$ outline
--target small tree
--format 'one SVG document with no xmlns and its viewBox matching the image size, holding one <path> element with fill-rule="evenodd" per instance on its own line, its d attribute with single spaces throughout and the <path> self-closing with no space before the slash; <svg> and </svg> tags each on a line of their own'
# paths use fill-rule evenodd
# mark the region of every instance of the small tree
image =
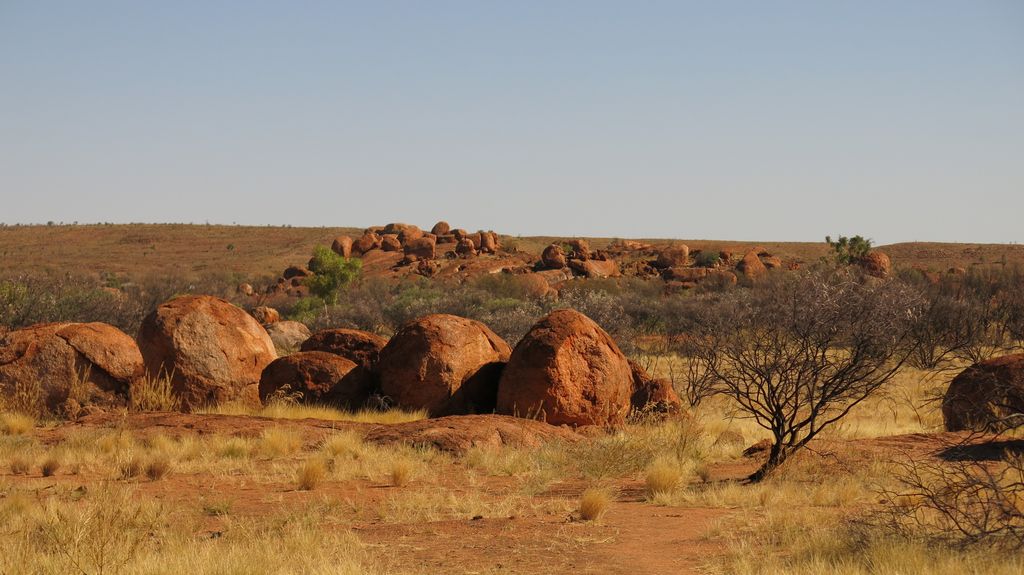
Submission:
<svg viewBox="0 0 1024 575">
<path fill-rule="evenodd" d="M 325 246 L 316 246 L 309 267 L 314 275 L 306 279 L 306 284 L 312 294 L 322 299 L 326 304 L 336 304 L 341 290 L 359 275 L 361 268 L 361 260 L 353 258 L 345 258 L 337 254 Z"/>
<path fill-rule="evenodd" d="M 871 251 L 872 243 L 870 239 L 866 239 L 859 235 L 849 238 L 841 235 L 837 241 L 833 241 L 830 236 L 825 236 L 826 243 L 835 251 L 834 255 L 837 262 L 844 265 L 852 263 L 858 259 L 864 257 Z"/>
<path fill-rule="evenodd" d="M 739 409 L 772 434 L 772 444 L 767 461 L 750 479 L 760 480 L 832 424 L 846 416 L 852 408 L 876 392 L 894 376 L 913 350 L 910 332 L 919 304 L 916 293 L 893 281 L 871 286 L 853 282 L 842 275 L 802 274 L 793 273 L 752 289 L 735 292 L 715 306 L 707 306 L 696 325 L 689 346 L 692 361 L 699 363 L 695 372 L 712 378 L 718 392 L 734 399 Z"/>
</svg>

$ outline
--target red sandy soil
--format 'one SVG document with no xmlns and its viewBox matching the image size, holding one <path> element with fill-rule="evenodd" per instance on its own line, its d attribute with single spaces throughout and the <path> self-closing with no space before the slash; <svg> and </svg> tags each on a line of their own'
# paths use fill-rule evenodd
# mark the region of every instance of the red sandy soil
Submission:
<svg viewBox="0 0 1024 575">
<path fill-rule="evenodd" d="M 441 521 L 409 523 L 384 522 L 356 514 L 344 521 L 344 528 L 352 529 L 388 567 L 398 572 L 431 573 L 566 573 L 627 574 L 698 573 L 700 566 L 724 551 L 722 542 L 707 537 L 708 530 L 735 510 L 663 507 L 644 503 L 643 486 L 636 480 L 612 481 L 617 497 L 606 516 L 598 523 L 578 521 L 571 514 L 516 517 L 463 518 Z M 125 415 L 99 415 L 33 432 L 43 444 L 55 444 L 69 429 L 118 428 L 140 437 L 158 433 L 173 437 L 189 435 L 256 436 L 271 426 L 298 432 L 310 447 L 332 430 L 343 428 L 363 433 L 367 441 L 385 444 L 402 441 L 426 444 L 457 453 L 474 444 L 525 445 L 556 438 L 583 442 L 586 438 L 565 428 L 498 416 L 463 416 L 391 425 L 344 423 L 316 420 L 274 420 L 256 417 L 177 414 L 133 414 Z M 364 480 L 330 481 L 313 491 L 298 491 L 292 483 L 258 483 L 243 476 L 173 473 L 162 481 L 137 481 L 140 493 L 163 501 L 173 507 L 200 510 L 209 495 L 233 502 L 230 520 L 206 517 L 202 536 L 216 537 L 232 520 L 300 509 L 302 505 L 328 501 L 345 502 L 340 514 L 381 502 L 404 489 L 423 488 L 414 482 L 406 487 L 393 487 Z M 964 434 L 943 433 L 905 435 L 853 441 L 821 441 L 812 452 L 833 459 L 841 468 L 900 454 L 916 457 L 941 457 L 949 445 L 962 442 L 977 443 L 986 438 L 970 438 Z M 443 476 L 444 488 L 457 496 L 463 492 L 498 500 L 513 488 L 510 478 L 481 476 L 472 486 L 464 484 L 465 470 L 456 458 L 450 473 Z M 757 460 L 745 459 L 712 466 L 711 481 L 739 481 L 757 467 Z M 561 481 L 536 498 L 561 498 L 576 502 L 587 485 L 582 480 Z M 37 473 L 29 476 L 3 476 L 11 482 L 32 481 L 74 486 L 95 478 L 66 474 L 42 479 Z M 978 446 L 972 456 L 998 456 L 1000 449 Z"/>
</svg>

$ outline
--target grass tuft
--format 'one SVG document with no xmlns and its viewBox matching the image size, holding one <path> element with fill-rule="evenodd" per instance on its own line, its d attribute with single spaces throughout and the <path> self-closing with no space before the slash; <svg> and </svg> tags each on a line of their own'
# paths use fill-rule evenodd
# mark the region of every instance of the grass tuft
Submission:
<svg viewBox="0 0 1024 575">
<path fill-rule="evenodd" d="M 587 521 L 599 521 L 609 509 L 612 499 L 610 491 L 605 488 L 592 487 L 584 491 L 581 497 L 579 507 L 579 514 L 581 519 Z"/>
<path fill-rule="evenodd" d="M 23 435 L 32 430 L 35 424 L 35 418 L 24 414 L 11 412 L 0 414 L 0 433 L 7 435 Z"/>
<path fill-rule="evenodd" d="M 314 458 L 306 461 L 300 465 L 296 473 L 296 481 L 299 490 L 306 491 L 311 491 L 317 488 L 327 475 L 327 467 L 324 461 L 318 458 Z"/>
</svg>

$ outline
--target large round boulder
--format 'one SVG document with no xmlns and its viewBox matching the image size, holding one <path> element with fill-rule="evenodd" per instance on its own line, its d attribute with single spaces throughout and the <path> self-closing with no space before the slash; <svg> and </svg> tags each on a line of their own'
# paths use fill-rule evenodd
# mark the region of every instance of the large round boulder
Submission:
<svg viewBox="0 0 1024 575">
<path fill-rule="evenodd" d="M 296 351 L 304 341 L 310 337 L 311 333 L 308 327 L 304 324 L 300 322 L 287 320 L 268 324 L 263 326 L 272 340 L 276 351 L 278 355 L 284 355 Z"/>
<path fill-rule="evenodd" d="M 498 390 L 497 409 L 499 413 L 532 418 L 541 418 L 552 424 L 587 425 L 622 424 L 629 410 L 633 386 L 633 372 L 627 359 L 609 335 L 592 320 L 575 310 L 564 309 L 554 311 L 536 323 L 517 345 L 502 375 Z"/>
<path fill-rule="evenodd" d="M 432 416 L 471 413 L 487 413 L 493 411 L 498 380 L 502 369 L 511 352 L 509 345 L 481 322 L 446 314 L 433 314 L 407 323 L 396 333 L 381 351 L 375 371 L 378 377 L 381 392 L 392 399 L 397 406 L 409 409 L 426 409 Z"/>
<path fill-rule="evenodd" d="M 750 250 L 737 265 L 737 270 L 742 273 L 744 277 L 751 281 L 756 281 L 768 273 L 767 267 L 763 264 L 758 256 L 757 250 Z"/>
<path fill-rule="evenodd" d="M 561 246 L 557 244 L 551 244 L 544 249 L 541 256 L 541 260 L 545 269 L 562 269 L 566 267 L 567 261 L 565 254 Z"/>
<path fill-rule="evenodd" d="M 1024 424 L 1024 353 L 993 358 L 971 366 L 956 376 L 950 384 L 943 399 L 942 410 L 945 426 L 948 431 L 975 430 L 982 431 L 1000 431 Z"/>
<path fill-rule="evenodd" d="M 266 330 L 252 317 L 239 308 L 222 299 L 210 296 L 189 295 L 176 298 L 162 304 L 143 320 L 137 339 L 146 369 L 151 375 L 166 374 L 171 375 L 172 389 L 181 400 L 184 410 L 235 400 L 251 403 L 258 401 L 257 388 L 263 369 L 276 358 L 274 345 Z"/>
<path fill-rule="evenodd" d="M 370 368 L 377 363 L 380 352 L 389 341 L 385 338 L 369 332 L 350 329 L 339 328 L 322 330 L 313 334 L 301 344 L 300 351 L 321 351 L 338 355 L 365 367 Z"/>
<path fill-rule="evenodd" d="M 687 245 L 679 244 L 664 249 L 660 251 L 656 260 L 654 266 L 660 269 L 672 268 L 686 266 L 689 259 L 689 249 Z"/>
<path fill-rule="evenodd" d="M 0 337 L 0 392 L 5 399 L 17 397 L 17 401 L 28 405 L 18 406 L 27 409 L 44 409 L 50 412 L 74 416 L 78 408 L 87 405 L 123 405 L 129 397 L 131 385 L 144 374 L 142 357 L 134 340 L 113 326 L 101 323 L 50 323 L 7 332 Z"/>
<path fill-rule="evenodd" d="M 641 416 L 674 414 L 682 412 L 682 401 L 669 380 L 650 376 L 642 366 L 631 360 L 629 360 L 633 376 L 633 388 L 631 398 L 631 409 Z"/>
<path fill-rule="evenodd" d="M 355 241 L 351 248 L 351 253 L 357 255 L 363 255 L 373 250 L 381 247 L 381 236 L 376 233 L 369 231 L 367 231 L 364 235 Z"/>
<path fill-rule="evenodd" d="M 434 259 L 436 242 L 435 238 L 423 237 L 422 236 L 403 244 L 405 256 L 415 256 L 420 259 Z"/>
<path fill-rule="evenodd" d="M 329 405 L 346 409 L 357 409 L 365 404 L 371 392 L 371 380 L 367 371 L 349 359 L 327 352 L 309 351 L 295 353 L 274 360 L 263 370 L 259 383 L 259 397 L 265 404 L 278 393 L 307 404 Z"/>
<path fill-rule="evenodd" d="M 333 240 L 331 248 L 335 253 L 345 258 L 351 258 L 353 242 L 352 238 L 346 235 L 342 235 Z"/>
<path fill-rule="evenodd" d="M 451 228 L 449 224 L 445 221 L 438 221 L 432 228 L 430 233 L 434 234 L 436 236 L 441 236 L 449 234 L 451 232 Z"/>
<path fill-rule="evenodd" d="M 889 256 L 882 252 L 876 251 L 872 251 L 857 260 L 857 264 L 863 269 L 865 273 L 871 276 L 884 279 L 890 276 L 892 272 L 892 265 Z"/>
</svg>

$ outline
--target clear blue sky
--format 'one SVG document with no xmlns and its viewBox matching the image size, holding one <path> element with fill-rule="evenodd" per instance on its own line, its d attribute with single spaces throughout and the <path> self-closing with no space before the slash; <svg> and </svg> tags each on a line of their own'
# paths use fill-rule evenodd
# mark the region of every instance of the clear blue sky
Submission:
<svg viewBox="0 0 1024 575">
<path fill-rule="evenodd" d="M 585 1 L 345 2 L 95 1 L 0 0 L 0 222 L 128 221 L 362 226 L 403 220 L 426 226 L 441 218 L 465 228 L 491 228 L 503 233 L 821 241 L 826 234 L 863 234 L 883 243 L 910 240 L 1024 242 L 1024 1 L 709 2 Z"/>
</svg>

